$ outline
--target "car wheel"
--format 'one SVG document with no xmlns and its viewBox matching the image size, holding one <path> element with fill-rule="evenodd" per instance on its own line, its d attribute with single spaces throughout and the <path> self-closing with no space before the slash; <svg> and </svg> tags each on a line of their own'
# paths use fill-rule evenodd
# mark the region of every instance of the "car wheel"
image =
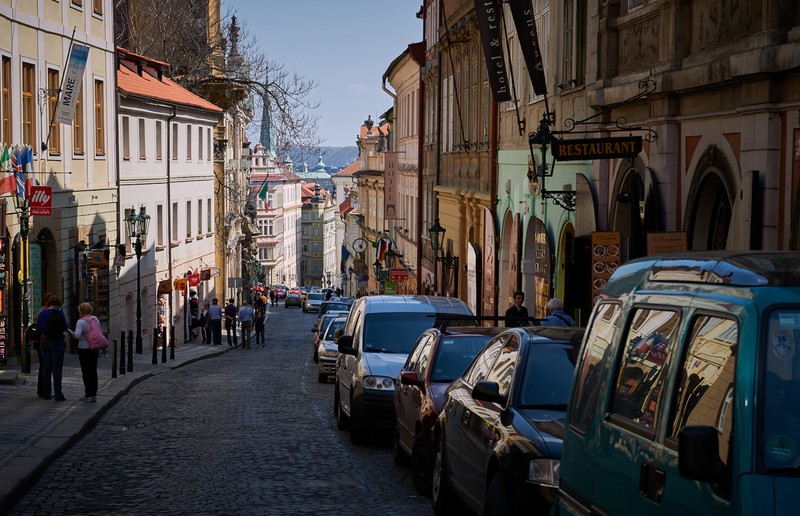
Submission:
<svg viewBox="0 0 800 516">
<path fill-rule="evenodd" d="M 327 383 L 328 378 L 327 374 L 323 373 L 318 373 L 318 383 Z"/>
<path fill-rule="evenodd" d="M 399 440 L 400 439 L 399 422 L 396 422 L 395 428 L 394 430 L 392 443 L 393 457 L 393 461 L 395 465 L 402 466 L 407 465 L 409 457 L 400 445 Z"/>
<path fill-rule="evenodd" d="M 445 437 L 441 436 L 437 439 L 436 452 L 433 468 L 431 486 L 432 506 L 436 514 L 447 514 L 454 509 L 453 507 L 456 502 L 456 498 L 449 484 L 445 451 L 443 441 Z"/>
<path fill-rule="evenodd" d="M 362 420 L 362 416 L 359 414 L 353 399 L 352 393 L 351 391 L 350 398 L 350 440 L 352 445 L 363 445 L 367 443 L 368 439 L 368 435 L 366 425 Z"/>
<path fill-rule="evenodd" d="M 346 414 L 344 414 L 341 408 L 339 389 L 338 382 L 337 378 L 337 386 L 335 387 L 334 402 L 334 413 L 336 420 L 337 424 L 337 428 L 341 430 L 347 430 L 349 427 L 349 419 Z"/>
<path fill-rule="evenodd" d="M 501 472 L 496 472 L 492 478 L 487 489 L 485 500 L 484 511 L 484 516 L 503 516 L 508 514 L 509 507 L 505 487 Z"/>
<path fill-rule="evenodd" d="M 316 350 L 314 353 L 313 359 L 314 363 L 318 363 L 319 361 L 318 353 Z"/>
<path fill-rule="evenodd" d="M 414 442 L 411 459 L 411 472 L 412 478 L 416 491 L 421 495 L 426 496 L 430 496 L 431 492 L 432 478 L 432 468 L 424 437 L 418 434 Z"/>
</svg>

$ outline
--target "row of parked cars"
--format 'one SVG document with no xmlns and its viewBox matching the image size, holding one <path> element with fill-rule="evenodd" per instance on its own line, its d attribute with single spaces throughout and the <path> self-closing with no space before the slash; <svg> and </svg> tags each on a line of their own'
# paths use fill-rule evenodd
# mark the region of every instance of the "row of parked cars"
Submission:
<svg viewBox="0 0 800 516">
<path fill-rule="evenodd" d="M 800 485 L 800 301 L 800 253 L 679 253 L 631 261 L 617 269 L 596 304 L 586 328 L 487 328 L 457 299 L 405 296 L 374 296 L 357 300 L 334 334 L 339 355 L 335 363 L 334 411 L 337 427 L 349 430 L 352 443 L 364 444 L 376 429 L 392 431 L 395 463 L 408 463 L 418 492 L 430 495 L 436 513 L 449 512 L 462 503 L 477 513 L 631 514 L 644 512 L 662 514 L 792 514 L 796 512 L 795 487 Z"/>
</svg>

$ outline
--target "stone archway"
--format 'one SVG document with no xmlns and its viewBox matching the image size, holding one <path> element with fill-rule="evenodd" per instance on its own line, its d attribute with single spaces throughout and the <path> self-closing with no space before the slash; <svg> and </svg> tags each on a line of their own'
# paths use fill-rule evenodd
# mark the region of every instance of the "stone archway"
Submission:
<svg viewBox="0 0 800 516">
<path fill-rule="evenodd" d="M 737 182 L 730 165 L 723 153 L 714 145 L 710 145 L 699 159 L 697 164 L 687 200 L 687 211 L 685 219 L 685 228 L 688 234 L 688 245 L 691 250 L 719 250 L 728 248 L 735 201 L 734 193 L 738 191 Z"/>
<path fill-rule="evenodd" d="M 617 231 L 621 234 L 623 262 L 646 255 L 647 251 L 646 242 L 646 232 L 661 230 L 658 219 L 658 199 L 653 178 L 652 171 L 645 167 L 644 162 L 639 158 L 623 160 L 616 179 L 612 195 L 609 204 L 609 228 L 613 231 Z"/>
</svg>

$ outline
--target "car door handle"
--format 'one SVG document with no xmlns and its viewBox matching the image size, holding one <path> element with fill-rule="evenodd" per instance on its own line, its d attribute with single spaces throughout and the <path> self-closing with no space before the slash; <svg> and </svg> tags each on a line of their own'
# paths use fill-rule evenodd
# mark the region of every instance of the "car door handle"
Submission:
<svg viewBox="0 0 800 516">
<path fill-rule="evenodd" d="M 471 411 L 467 410 L 465 410 L 464 414 L 462 417 L 462 422 L 463 426 L 468 426 L 472 415 Z"/>
<path fill-rule="evenodd" d="M 665 487 L 666 477 L 665 471 L 646 461 L 643 461 L 640 471 L 640 484 L 639 489 L 641 495 L 657 503 L 659 503 L 663 495 Z"/>
</svg>

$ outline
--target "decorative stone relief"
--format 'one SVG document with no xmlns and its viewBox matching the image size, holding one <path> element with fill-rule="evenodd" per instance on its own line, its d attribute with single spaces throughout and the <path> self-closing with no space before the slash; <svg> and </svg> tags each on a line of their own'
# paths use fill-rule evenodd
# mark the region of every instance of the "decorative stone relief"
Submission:
<svg viewBox="0 0 800 516">
<path fill-rule="evenodd" d="M 630 25 L 620 29 L 619 67 L 622 73 L 644 68 L 658 62 L 659 50 L 659 19 L 656 15 L 645 19 L 638 20 Z"/>
<path fill-rule="evenodd" d="M 753 27 L 754 19 L 754 14 L 760 11 L 761 0 L 705 0 L 694 2 L 693 6 L 696 30 L 693 31 L 693 53 L 710 47 L 733 41 L 749 33 Z"/>
</svg>

